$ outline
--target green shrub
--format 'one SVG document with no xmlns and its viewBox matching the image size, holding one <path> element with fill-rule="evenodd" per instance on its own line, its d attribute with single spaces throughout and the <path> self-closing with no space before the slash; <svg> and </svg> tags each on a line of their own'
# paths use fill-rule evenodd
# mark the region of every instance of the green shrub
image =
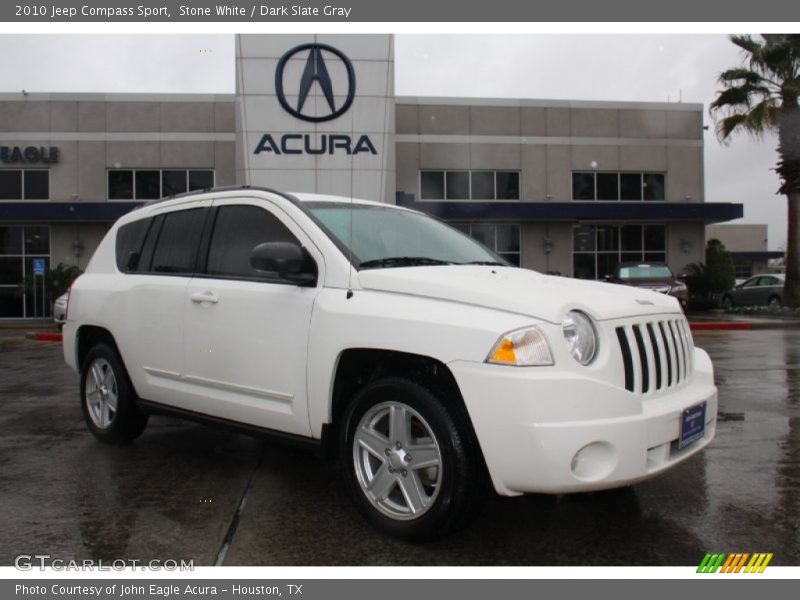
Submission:
<svg viewBox="0 0 800 600">
<path fill-rule="evenodd" d="M 707 242 L 705 257 L 705 263 L 692 263 L 687 268 L 687 283 L 690 295 L 690 307 L 697 309 L 708 309 L 716 306 L 722 293 L 732 288 L 735 283 L 735 273 L 733 261 L 722 243 L 717 239 L 712 239 Z"/>
</svg>

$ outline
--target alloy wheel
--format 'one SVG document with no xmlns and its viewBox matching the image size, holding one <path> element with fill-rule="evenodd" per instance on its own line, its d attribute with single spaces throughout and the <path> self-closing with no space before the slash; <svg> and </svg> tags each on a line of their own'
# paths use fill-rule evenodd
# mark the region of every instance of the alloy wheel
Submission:
<svg viewBox="0 0 800 600">
<path fill-rule="evenodd" d="M 431 427 L 417 411 L 404 403 L 393 401 L 379 403 L 369 408 L 360 420 L 354 434 L 352 449 L 355 472 L 362 491 L 370 503 L 378 510 L 392 519 L 403 520 L 415 519 L 426 513 L 433 505 L 441 489 L 442 471 L 442 456 L 439 444 Z"/>
<path fill-rule="evenodd" d="M 109 362 L 103 358 L 97 358 L 90 365 L 85 385 L 85 400 L 89 415 L 94 425 L 101 429 L 108 429 L 111 425 L 118 408 L 118 388 L 115 373 Z"/>
</svg>

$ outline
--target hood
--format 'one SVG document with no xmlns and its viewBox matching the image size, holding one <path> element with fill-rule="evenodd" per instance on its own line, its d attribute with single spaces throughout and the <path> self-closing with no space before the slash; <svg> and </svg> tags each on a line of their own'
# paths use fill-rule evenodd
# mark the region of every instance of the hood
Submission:
<svg viewBox="0 0 800 600">
<path fill-rule="evenodd" d="M 608 320 L 648 314 L 681 312 L 678 303 L 670 296 L 622 285 L 544 275 L 526 269 L 488 266 L 452 265 L 361 270 L 357 274 L 362 288 L 378 291 L 406 294 L 480 306 L 522 314 L 553 323 L 560 323 L 567 310 L 579 309 L 598 320 Z"/>
</svg>

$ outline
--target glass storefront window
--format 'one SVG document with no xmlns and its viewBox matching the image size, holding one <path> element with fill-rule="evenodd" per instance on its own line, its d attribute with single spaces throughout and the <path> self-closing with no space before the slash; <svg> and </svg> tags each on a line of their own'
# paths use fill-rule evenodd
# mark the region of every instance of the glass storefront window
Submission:
<svg viewBox="0 0 800 600">
<path fill-rule="evenodd" d="M 450 225 L 463 232 L 479 242 L 516 267 L 521 265 L 521 228 L 519 224 L 511 223 L 498 224 L 486 223 L 455 223 Z"/>
<path fill-rule="evenodd" d="M 584 279 L 600 279 L 612 273 L 617 262 L 632 261 L 666 262 L 666 225 L 584 225 L 573 228 L 573 277 Z"/>
<path fill-rule="evenodd" d="M 26 275 L 33 274 L 33 259 L 45 259 L 45 268 L 49 271 L 50 251 L 50 226 L 34 225 L 10 225 L 0 227 L 0 318 L 49 317 L 51 299 L 43 299 L 39 294 L 34 305 L 33 294 L 21 294 L 19 288 Z"/>
</svg>

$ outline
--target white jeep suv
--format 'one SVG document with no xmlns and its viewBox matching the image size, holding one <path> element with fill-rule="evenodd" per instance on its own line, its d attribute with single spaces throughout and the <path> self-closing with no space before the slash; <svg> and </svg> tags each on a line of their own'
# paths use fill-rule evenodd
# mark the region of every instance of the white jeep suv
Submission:
<svg viewBox="0 0 800 600">
<path fill-rule="evenodd" d="M 626 486 L 662 472 L 704 448 L 714 436 L 718 402 L 708 354 L 694 347 L 686 320 L 675 298 L 625 286 L 552 277 L 514 267 L 462 233 L 418 212 L 376 202 L 246 188 L 212 190 L 146 205 L 121 218 L 106 235 L 84 273 L 72 287 L 63 337 L 65 361 L 80 374 L 80 398 L 86 424 L 102 442 L 128 441 L 142 433 L 150 413 L 159 412 L 236 425 L 249 431 L 337 450 L 357 506 L 381 531 L 408 540 L 430 540 L 446 533 L 473 513 L 489 483 L 499 495 L 578 492 Z"/>
</svg>

